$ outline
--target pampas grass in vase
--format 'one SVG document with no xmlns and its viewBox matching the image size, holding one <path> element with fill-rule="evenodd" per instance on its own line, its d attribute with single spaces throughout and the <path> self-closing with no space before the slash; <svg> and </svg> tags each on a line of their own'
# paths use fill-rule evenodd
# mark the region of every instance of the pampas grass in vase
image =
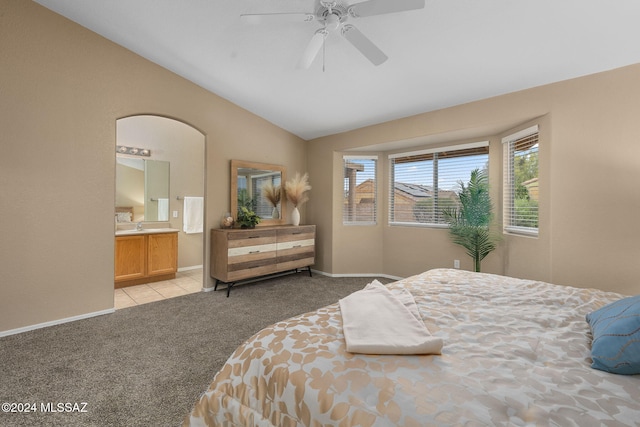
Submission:
<svg viewBox="0 0 640 427">
<path fill-rule="evenodd" d="M 277 207 L 281 199 L 281 195 L 282 191 L 280 186 L 275 186 L 271 183 L 266 183 L 262 188 L 262 193 L 264 197 L 268 200 L 273 207 L 272 216 L 273 219 L 279 219 L 280 215 Z"/>
<path fill-rule="evenodd" d="M 292 224 L 296 226 L 300 224 L 300 214 L 298 208 L 308 200 L 308 196 L 306 192 L 312 189 L 308 182 L 308 174 L 306 173 L 302 176 L 297 172 L 294 178 L 285 182 L 284 188 L 287 199 L 291 202 L 294 207 L 292 213 Z"/>
</svg>

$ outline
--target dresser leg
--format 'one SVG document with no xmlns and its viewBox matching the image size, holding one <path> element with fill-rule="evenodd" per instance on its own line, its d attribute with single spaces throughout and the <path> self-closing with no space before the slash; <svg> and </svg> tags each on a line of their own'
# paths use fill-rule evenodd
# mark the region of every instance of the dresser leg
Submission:
<svg viewBox="0 0 640 427">
<path fill-rule="evenodd" d="M 308 268 L 309 276 L 310 277 L 312 277 L 312 272 L 310 267 L 310 266 L 306 268 Z"/>
</svg>

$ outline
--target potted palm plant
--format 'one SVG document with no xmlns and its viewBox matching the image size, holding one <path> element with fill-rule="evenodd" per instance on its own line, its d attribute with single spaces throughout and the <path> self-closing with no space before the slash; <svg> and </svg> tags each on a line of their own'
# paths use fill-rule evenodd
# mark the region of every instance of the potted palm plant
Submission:
<svg viewBox="0 0 640 427">
<path fill-rule="evenodd" d="M 490 226 L 493 218 L 493 208 L 489 193 L 488 177 L 485 170 L 476 169 L 471 172 L 471 176 L 467 185 L 461 182 L 459 183 L 460 189 L 458 193 L 459 207 L 443 209 L 444 218 L 449 225 L 449 232 L 453 242 L 464 247 L 467 253 L 474 261 L 475 272 L 480 272 L 481 262 L 486 256 L 496 248 L 500 236 L 490 230 Z"/>
</svg>

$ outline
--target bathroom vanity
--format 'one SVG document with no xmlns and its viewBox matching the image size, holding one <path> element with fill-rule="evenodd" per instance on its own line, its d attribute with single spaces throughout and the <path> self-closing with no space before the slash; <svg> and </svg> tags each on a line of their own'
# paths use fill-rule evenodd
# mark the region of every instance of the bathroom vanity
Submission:
<svg viewBox="0 0 640 427">
<path fill-rule="evenodd" d="M 115 288 L 118 288 L 135 285 L 173 279 L 177 270 L 177 251 L 178 229 L 161 228 L 159 229 L 127 230 L 117 230 L 115 238 Z"/>
</svg>

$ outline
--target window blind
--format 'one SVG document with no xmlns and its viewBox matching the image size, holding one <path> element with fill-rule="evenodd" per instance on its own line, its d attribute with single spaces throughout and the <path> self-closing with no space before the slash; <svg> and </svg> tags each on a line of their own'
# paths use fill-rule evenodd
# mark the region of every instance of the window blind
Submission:
<svg viewBox="0 0 640 427">
<path fill-rule="evenodd" d="M 537 125 L 503 138 L 503 157 L 504 161 L 503 170 L 503 227 L 505 232 L 538 236 L 538 218 L 539 212 L 538 159 L 539 137 L 538 125 Z"/>
<path fill-rule="evenodd" d="M 343 192 L 343 224 L 352 225 L 371 225 L 376 223 L 377 217 L 377 181 L 376 177 L 377 161 L 377 156 L 343 156 L 344 177 Z"/>
<path fill-rule="evenodd" d="M 395 225 L 447 226 L 442 211 L 448 208 L 456 207 L 458 203 L 457 192 L 460 187 L 460 182 L 467 183 L 472 170 L 488 168 L 488 141 L 417 152 L 396 154 L 389 156 L 390 169 L 389 198 L 389 223 Z"/>
</svg>

